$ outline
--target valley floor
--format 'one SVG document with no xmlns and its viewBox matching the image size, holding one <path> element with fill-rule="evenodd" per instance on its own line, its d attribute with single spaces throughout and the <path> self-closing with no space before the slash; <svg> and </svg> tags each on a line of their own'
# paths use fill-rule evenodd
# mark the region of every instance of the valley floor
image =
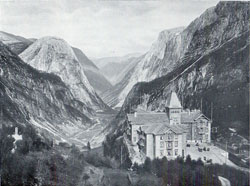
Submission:
<svg viewBox="0 0 250 186">
<path fill-rule="evenodd" d="M 115 116 L 115 113 L 98 113 L 96 117 L 96 123 L 92 126 L 86 130 L 82 130 L 76 132 L 67 138 L 72 142 L 81 149 L 83 147 L 89 142 L 90 142 L 92 148 L 95 148 L 101 146 L 102 143 L 105 138 L 107 132 L 104 130 L 110 122 Z"/>
</svg>

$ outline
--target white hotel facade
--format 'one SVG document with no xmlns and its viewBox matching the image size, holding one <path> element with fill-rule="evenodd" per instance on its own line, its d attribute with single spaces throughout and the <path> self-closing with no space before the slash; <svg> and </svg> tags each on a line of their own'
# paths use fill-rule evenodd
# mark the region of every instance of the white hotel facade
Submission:
<svg viewBox="0 0 250 186">
<path fill-rule="evenodd" d="M 186 145 L 187 141 L 190 141 L 204 143 L 210 143 L 211 139 L 211 120 L 208 118 L 198 110 L 192 111 L 183 111 L 182 107 L 178 98 L 175 92 L 172 92 L 166 104 L 166 112 L 156 113 L 158 112 L 145 112 L 141 113 L 127 114 L 127 118 L 128 124 L 127 134 L 131 141 L 132 145 L 138 145 L 139 149 L 143 153 L 148 157 L 152 159 L 166 157 L 170 159 L 175 158 L 179 156 L 186 156 Z"/>
</svg>

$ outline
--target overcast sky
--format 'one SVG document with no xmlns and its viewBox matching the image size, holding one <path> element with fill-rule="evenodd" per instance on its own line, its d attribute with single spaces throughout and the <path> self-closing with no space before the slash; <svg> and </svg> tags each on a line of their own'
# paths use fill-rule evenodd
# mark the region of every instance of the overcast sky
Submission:
<svg viewBox="0 0 250 186">
<path fill-rule="evenodd" d="M 157 39 L 159 32 L 166 29 L 182 26 L 186 26 L 208 8 L 217 4 L 218 0 L 125 0 L 89 0 L 91 1 L 83 0 L 0 0 L 0 30 L 29 38 L 39 38 L 50 35 L 60 37 L 66 40 L 70 45 L 75 46 L 83 50 L 86 55 L 91 58 L 95 58 L 113 56 L 119 56 L 136 52 L 144 53 L 149 49 L 153 41 Z"/>
</svg>

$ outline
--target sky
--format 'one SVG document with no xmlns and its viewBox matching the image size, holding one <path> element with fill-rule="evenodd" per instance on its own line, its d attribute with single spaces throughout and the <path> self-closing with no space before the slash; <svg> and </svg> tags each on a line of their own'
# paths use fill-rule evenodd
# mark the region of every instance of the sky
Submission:
<svg viewBox="0 0 250 186">
<path fill-rule="evenodd" d="M 54 36 L 62 38 L 67 41 L 70 45 L 80 48 L 89 58 L 96 58 L 116 56 L 122 56 L 131 53 L 144 53 L 149 49 L 151 45 L 157 38 L 159 33 L 164 30 L 181 26 L 186 26 L 192 21 L 199 16 L 208 8 L 216 5 L 219 0 L 90 0 L 0 0 L 0 30 L 10 33 L 28 38 L 40 38 L 46 36 Z"/>
</svg>

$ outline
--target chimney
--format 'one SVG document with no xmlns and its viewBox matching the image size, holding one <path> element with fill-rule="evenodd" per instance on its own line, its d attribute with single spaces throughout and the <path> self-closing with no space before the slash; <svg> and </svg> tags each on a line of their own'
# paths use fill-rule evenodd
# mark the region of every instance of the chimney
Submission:
<svg viewBox="0 0 250 186">
<path fill-rule="evenodd" d="M 134 112 L 134 117 L 137 117 L 137 112 Z"/>
<path fill-rule="evenodd" d="M 190 116 L 190 109 L 188 111 Z"/>
<path fill-rule="evenodd" d="M 15 127 L 15 134 L 18 135 L 18 127 Z"/>
</svg>

